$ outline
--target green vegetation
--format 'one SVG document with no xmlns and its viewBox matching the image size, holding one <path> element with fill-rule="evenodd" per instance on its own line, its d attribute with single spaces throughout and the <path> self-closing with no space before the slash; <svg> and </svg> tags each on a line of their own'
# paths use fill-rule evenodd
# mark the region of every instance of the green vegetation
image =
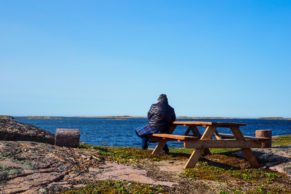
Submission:
<svg viewBox="0 0 291 194">
<path fill-rule="evenodd" d="M 123 193 L 121 194 L 134 193 L 146 194 L 149 193 L 168 193 L 165 187 L 149 185 L 136 183 L 121 181 L 99 181 L 94 184 L 89 185 L 85 187 L 79 188 L 81 189 L 76 189 L 65 191 L 64 190 L 63 194 L 73 194 L 94 193 L 109 193 L 115 194 Z"/>
<path fill-rule="evenodd" d="M 189 148 L 181 148 L 171 149 L 170 147 L 170 153 L 173 154 L 188 154 L 190 155 L 193 151 L 193 149 Z M 240 150 L 237 148 L 210 148 L 211 153 L 215 154 L 218 153 L 224 153 L 234 151 Z"/>
<path fill-rule="evenodd" d="M 131 163 L 131 164 L 140 162 L 138 161 L 144 159 L 149 159 L 153 161 L 158 161 L 168 159 L 176 159 L 175 155 L 168 155 L 164 154 L 156 156 L 155 156 L 151 154 L 152 150 L 143 150 L 138 148 L 126 147 L 110 147 L 94 146 L 86 144 L 80 144 L 79 148 L 84 149 L 94 149 L 100 153 L 106 156 L 107 160 L 116 161 L 120 163 Z"/>
<path fill-rule="evenodd" d="M 185 148 L 174 149 L 170 149 L 170 154 L 168 155 L 164 154 L 155 156 L 151 154 L 152 150 L 143 150 L 138 148 L 128 147 L 111 147 L 95 146 L 81 143 L 79 148 L 84 149 L 94 149 L 104 155 L 105 155 L 108 160 L 116 161 L 120 163 L 137 163 L 143 159 L 148 159 L 153 161 L 168 160 L 174 160 L 187 159 L 191 153 L 192 153 L 193 149 Z M 238 162 L 242 161 L 235 161 L 233 157 L 223 157 L 229 152 L 240 150 L 236 148 L 212 148 L 210 152 L 216 155 L 212 156 L 222 161 L 222 163 L 226 163 L 224 162 L 230 159 L 229 164 Z M 272 142 L 273 146 L 282 145 L 291 145 L 291 135 L 284 135 L 280 136 L 274 137 Z M 220 155 L 223 153 L 225 155 Z"/>
<path fill-rule="evenodd" d="M 199 160 L 195 168 L 185 170 L 178 175 L 182 178 L 187 178 L 195 180 L 209 180 L 223 182 L 228 185 L 227 191 L 222 190 L 218 193 L 291 193 L 291 182 L 285 175 L 265 169 L 250 168 L 248 161 L 243 158 L 235 157 L 230 153 L 239 149 L 213 148 L 215 149 L 211 149 L 212 155 L 208 155 Z M 166 160 L 184 160 L 188 159 L 193 150 L 188 148 L 170 149 L 170 154 L 168 155 L 163 154 L 156 156 L 151 155 L 152 150 L 143 150 L 138 148 L 126 147 L 111 147 L 93 146 L 85 144 L 81 144 L 80 149 L 93 149 L 101 153 L 106 156 L 107 160 L 116 161 L 120 163 L 134 164 L 141 163 L 145 160 L 157 161 Z M 158 191 L 156 187 L 152 186 L 138 184 L 134 183 L 116 182 L 110 181 L 112 182 L 101 182 L 76 190 L 67 191 L 67 193 L 158 193 L 167 192 L 166 190 Z M 281 145 L 291 145 L 291 135 L 285 135 L 274 137 L 272 142 L 274 146 Z"/>
<path fill-rule="evenodd" d="M 0 115 L 0 119 L 14 119 L 14 117 L 6 115 Z"/>
<path fill-rule="evenodd" d="M 199 180 L 203 179 L 229 183 L 230 181 L 234 183 L 235 181 L 241 184 L 246 185 L 251 183 L 252 185 L 256 186 L 255 189 L 251 186 L 247 193 L 265 193 L 269 192 L 274 193 L 279 192 L 291 192 L 290 187 L 290 182 L 286 176 L 279 173 L 261 169 L 245 169 L 237 167 L 222 167 L 210 165 L 206 162 L 199 161 L 195 168 L 189 169 L 185 169 L 184 172 L 180 173 L 180 177 L 188 177 L 192 179 Z M 240 190 L 240 188 L 233 187 L 232 190 Z M 226 191 L 222 191 L 219 193 L 223 193 Z"/>
<path fill-rule="evenodd" d="M 272 137 L 272 146 L 278 146 L 291 145 L 291 135 L 280 135 L 282 136 L 278 136 Z"/>
</svg>

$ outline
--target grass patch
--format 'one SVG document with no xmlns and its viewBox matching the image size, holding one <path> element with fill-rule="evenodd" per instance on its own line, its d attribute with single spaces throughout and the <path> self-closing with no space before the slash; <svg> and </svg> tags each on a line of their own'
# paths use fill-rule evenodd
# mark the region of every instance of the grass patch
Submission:
<svg viewBox="0 0 291 194">
<path fill-rule="evenodd" d="M 291 182 L 285 175 L 264 169 L 259 169 L 249 168 L 250 166 L 248 162 L 245 158 L 235 157 L 228 153 L 239 150 L 240 149 L 226 148 L 214 148 L 210 149 L 213 154 L 205 156 L 199 160 L 195 167 L 195 168 L 185 170 L 178 175 L 181 177 L 187 177 L 196 180 L 210 180 L 227 183 L 231 192 L 238 193 L 291 193 Z M 116 161 L 120 163 L 138 163 L 143 159 L 148 159 L 153 161 L 168 160 L 175 160 L 188 159 L 193 150 L 188 148 L 170 149 L 170 154 L 165 156 L 165 154 L 154 156 L 151 154 L 152 150 L 143 150 L 138 148 L 124 147 L 111 147 L 93 146 L 85 144 L 81 144 L 80 149 L 93 149 L 104 155 L 109 160 Z M 291 145 L 291 135 L 282 135 L 284 136 L 273 137 L 273 146 L 284 145 Z M 126 189 L 124 193 L 135 193 L 135 191 L 129 190 L 124 183 L 119 183 Z M 116 193 L 121 192 L 117 190 L 108 190 L 108 192 Z M 100 186 L 92 185 L 89 189 L 95 189 Z M 151 192 L 150 189 L 143 193 Z M 104 187 L 103 191 L 107 192 L 106 188 Z M 222 194 L 228 191 L 221 191 Z M 100 192 L 97 188 L 96 193 Z M 249 185 L 245 187 L 241 185 Z M 156 189 L 153 193 L 156 193 Z M 115 186 L 112 187 L 116 189 Z"/>
<path fill-rule="evenodd" d="M 272 137 L 272 146 L 278 146 L 291 145 L 291 135 L 282 135 L 280 136 Z"/>
<path fill-rule="evenodd" d="M 139 193 L 143 194 L 152 193 L 168 193 L 166 187 L 157 186 L 142 184 L 123 181 L 99 181 L 94 184 L 88 185 L 79 189 L 75 189 L 62 192 L 64 194 L 73 194 L 94 193 L 120 193 L 124 194 L 131 193 Z"/>
<path fill-rule="evenodd" d="M 12 116 L 4 115 L 0 115 L 0 119 L 13 119 L 13 117 Z"/>
<path fill-rule="evenodd" d="M 259 181 L 263 182 L 267 184 L 270 184 L 281 179 L 287 178 L 286 176 L 275 172 L 259 169 L 245 169 L 237 167 L 222 167 L 210 165 L 209 166 L 208 162 L 203 161 L 199 161 L 195 167 L 190 169 L 185 169 L 183 173 L 181 173 L 181 176 L 186 176 L 186 177 L 203 179 L 212 180 L 227 181 L 226 177 L 227 178 L 231 178 L 230 177 L 242 180 L 253 183 Z"/>
<path fill-rule="evenodd" d="M 222 182 L 236 182 L 240 184 L 250 184 L 255 187 L 248 188 L 247 193 L 280 193 L 282 192 L 291 193 L 291 183 L 287 176 L 285 175 L 267 170 L 259 169 L 245 169 L 241 168 L 223 167 L 209 165 L 209 163 L 204 161 L 199 161 L 194 168 L 190 169 L 185 169 L 179 176 L 183 177 L 187 177 L 196 180 L 201 180 L 201 179 L 217 181 Z"/>
<path fill-rule="evenodd" d="M 86 144 L 80 144 L 79 148 L 84 149 L 93 149 L 97 151 L 105 156 L 107 160 L 116 161 L 120 163 L 136 163 L 140 160 L 144 159 L 148 159 L 154 161 L 166 160 L 173 159 L 177 159 L 177 155 L 171 155 L 173 154 L 168 155 L 164 154 L 158 155 L 153 155 L 151 154 L 152 150 L 143 150 L 138 148 L 126 147 L 110 147 L 94 146 Z"/>
<path fill-rule="evenodd" d="M 170 149 L 170 154 L 168 155 L 164 154 L 155 156 L 151 154 L 152 150 L 143 150 L 139 148 L 125 147 L 111 147 L 97 146 L 85 144 L 80 144 L 79 148 L 84 149 L 93 149 L 99 152 L 105 156 L 109 160 L 116 161 L 122 163 L 137 163 L 139 160 L 144 159 L 148 159 L 153 161 L 168 160 L 175 160 L 184 159 L 188 158 L 193 151 L 193 149 L 185 148 Z M 273 138 L 272 142 L 274 146 L 283 145 L 287 145 L 291 144 L 291 135 L 281 135 L 283 136 L 278 136 Z M 230 152 L 240 150 L 237 148 L 211 148 L 210 150 L 212 154 L 217 154 Z"/>
</svg>

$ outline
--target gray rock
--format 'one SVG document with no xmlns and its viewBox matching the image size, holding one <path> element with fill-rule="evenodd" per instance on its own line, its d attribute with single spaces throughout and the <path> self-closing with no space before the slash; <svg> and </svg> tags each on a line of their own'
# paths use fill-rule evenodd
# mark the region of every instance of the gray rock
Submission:
<svg viewBox="0 0 291 194">
<path fill-rule="evenodd" d="M 286 174 L 291 180 L 291 145 L 286 145 L 288 146 L 278 146 L 270 148 L 262 148 L 264 149 L 256 148 L 252 149 L 253 152 L 256 158 L 259 160 L 261 167 L 266 168 L 268 168 L 275 171 Z M 242 151 L 236 151 L 238 152 L 233 152 L 232 155 L 241 157 L 245 157 Z"/>
<path fill-rule="evenodd" d="M 0 181 L 8 179 L 7 178 L 7 172 L 1 172 L 0 170 Z"/>
<path fill-rule="evenodd" d="M 19 141 L 30 141 L 41 142 L 45 143 L 54 144 L 54 140 L 55 136 L 51 133 L 35 126 L 18 122 L 15 121 L 10 119 L 0 119 L 0 140 Z"/>
<path fill-rule="evenodd" d="M 24 192 L 29 193 L 58 193 L 65 188 L 72 188 L 74 185 L 74 179 L 78 180 L 82 180 L 87 177 L 90 167 L 97 168 L 105 163 L 105 158 L 99 152 L 87 150 L 83 150 L 56 146 L 44 143 L 40 143 L 25 141 L 0 141 L 0 166 L 3 166 L 0 169 L 0 193 L 20 193 Z M 82 156 L 86 156 L 87 159 L 91 156 L 90 160 L 83 159 Z M 84 174 L 84 178 L 80 178 L 80 174 Z M 28 169 L 27 166 L 31 166 Z M 92 181 L 89 183 L 93 183 L 93 179 Z"/>
</svg>

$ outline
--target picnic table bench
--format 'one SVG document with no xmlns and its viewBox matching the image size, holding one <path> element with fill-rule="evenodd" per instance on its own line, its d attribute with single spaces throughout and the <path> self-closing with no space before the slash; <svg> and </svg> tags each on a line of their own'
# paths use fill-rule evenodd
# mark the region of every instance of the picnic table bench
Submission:
<svg viewBox="0 0 291 194">
<path fill-rule="evenodd" d="M 240 126 L 245 126 L 246 124 L 239 123 L 221 122 L 188 121 L 175 121 L 172 125 L 168 134 L 153 133 L 150 137 L 150 141 L 154 142 L 158 142 L 158 144 L 155 148 L 152 153 L 154 155 L 159 154 L 164 152 L 163 148 L 168 141 L 177 141 L 184 142 L 184 148 L 195 148 L 192 153 L 184 167 L 185 168 L 193 168 L 203 153 L 207 154 L 211 154 L 209 148 L 241 148 L 247 160 L 248 160 L 252 167 L 258 167 L 259 164 L 255 157 L 250 148 L 264 148 L 271 147 L 271 137 L 272 135 L 271 130 L 256 130 L 256 137 L 251 136 L 244 136 L 240 130 Z M 181 135 L 172 134 L 178 125 L 182 125 L 187 127 L 185 134 Z M 218 133 L 217 128 L 222 128 L 230 128 L 232 134 L 226 134 Z M 202 134 L 198 131 L 198 126 L 204 127 L 206 128 Z M 192 135 L 188 134 L 192 131 Z M 213 136 L 217 139 L 212 139 Z"/>
</svg>

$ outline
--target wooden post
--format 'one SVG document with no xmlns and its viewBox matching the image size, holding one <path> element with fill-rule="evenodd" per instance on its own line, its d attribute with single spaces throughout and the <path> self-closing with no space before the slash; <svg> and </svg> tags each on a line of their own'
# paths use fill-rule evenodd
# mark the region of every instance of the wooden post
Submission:
<svg viewBox="0 0 291 194">
<path fill-rule="evenodd" d="M 190 157 L 184 167 L 184 169 L 189 168 L 194 168 L 197 162 L 203 153 L 204 153 L 205 149 L 203 148 L 201 149 L 195 149 L 192 153 Z M 211 136 L 212 138 L 214 132 L 216 129 L 216 127 L 212 126 L 208 126 L 204 132 L 201 138 L 199 139 L 202 140 L 207 139 L 211 139 Z"/>
<path fill-rule="evenodd" d="M 242 148 L 242 150 L 247 160 L 248 160 L 252 167 L 259 167 L 259 164 L 256 158 L 252 152 L 250 148 Z M 231 130 L 234 135 L 237 138 L 235 139 L 241 140 L 245 140 L 245 139 L 243 135 L 238 126 L 234 127 L 231 127 Z"/>
<path fill-rule="evenodd" d="M 157 146 L 156 146 L 152 152 L 152 155 L 156 155 L 159 154 L 164 153 L 164 150 L 163 149 L 167 142 L 168 141 L 161 141 L 163 142 L 159 142 Z M 172 134 L 174 131 L 176 127 L 176 125 L 172 125 L 169 130 L 169 134 Z"/>
<path fill-rule="evenodd" d="M 59 146 L 70 147 L 78 147 L 79 145 L 80 134 L 80 130 L 78 129 L 63 129 L 60 128 L 56 129 L 55 141 L 55 145 Z"/>
<path fill-rule="evenodd" d="M 196 137 L 201 138 L 202 135 L 201 134 L 196 126 L 191 126 L 188 128 L 190 128 L 194 136 L 198 136 Z M 207 148 L 205 149 L 204 150 L 204 154 L 206 155 L 210 155 L 211 153 L 209 149 Z M 184 145 L 185 149 L 186 147 L 185 146 L 185 142 Z"/>
<path fill-rule="evenodd" d="M 269 140 L 264 142 L 262 145 L 262 148 L 270 148 L 272 144 L 272 130 L 256 130 L 255 135 L 257 137 L 261 137 L 270 139 Z"/>
</svg>

